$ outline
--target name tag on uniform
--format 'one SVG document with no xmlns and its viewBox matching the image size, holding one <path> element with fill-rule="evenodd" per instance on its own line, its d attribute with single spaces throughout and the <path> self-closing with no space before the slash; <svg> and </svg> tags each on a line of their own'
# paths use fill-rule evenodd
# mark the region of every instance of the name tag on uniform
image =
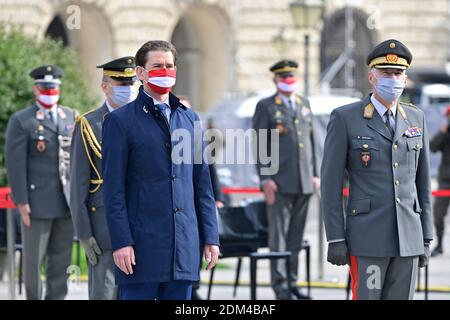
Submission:
<svg viewBox="0 0 450 320">
<path fill-rule="evenodd" d="M 417 137 L 422 136 L 422 129 L 418 127 L 410 127 L 405 131 L 404 135 L 410 138 L 413 137 Z"/>
<path fill-rule="evenodd" d="M 359 140 L 372 140 L 375 138 L 368 136 L 357 136 L 356 138 Z"/>
</svg>

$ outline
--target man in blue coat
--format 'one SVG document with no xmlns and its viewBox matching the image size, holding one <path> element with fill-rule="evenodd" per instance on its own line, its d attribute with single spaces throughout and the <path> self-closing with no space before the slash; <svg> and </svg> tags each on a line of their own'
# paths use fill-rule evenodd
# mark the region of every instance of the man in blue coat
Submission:
<svg viewBox="0 0 450 320">
<path fill-rule="evenodd" d="M 136 53 L 136 74 L 143 84 L 136 100 L 109 114 L 104 121 L 102 147 L 103 185 L 106 214 L 116 267 L 116 281 L 119 287 L 119 298 L 123 300 L 152 299 L 188 300 L 191 296 L 192 281 L 199 280 L 199 261 L 202 248 L 210 270 L 217 263 L 219 252 L 219 241 L 215 207 L 208 166 L 202 158 L 198 161 L 195 152 L 202 152 L 202 138 L 194 140 L 194 127 L 198 128 L 199 118 L 197 114 L 180 103 L 178 98 L 170 93 L 176 79 L 176 49 L 171 43 L 164 41 L 148 41 Z"/>
</svg>

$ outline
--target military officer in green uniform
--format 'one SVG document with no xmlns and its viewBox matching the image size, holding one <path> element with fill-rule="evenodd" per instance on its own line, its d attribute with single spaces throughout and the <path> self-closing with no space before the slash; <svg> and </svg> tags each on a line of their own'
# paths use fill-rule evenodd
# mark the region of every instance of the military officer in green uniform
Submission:
<svg viewBox="0 0 450 320">
<path fill-rule="evenodd" d="M 22 219 L 23 267 L 27 299 L 42 299 L 43 289 L 40 273 L 42 264 L 45 263 L 46 277 L 45 299 L 64 299 L 67 292 L 67 269 L 71 262 L 71 252 L 73 237 L 73 228 L 68 204 L 69 188 L 69 162 L 70 142 L 76 115 L 75 111 L 58 104 L 61 80 L 64 72 L 58 66 L 45 65 L 32 70 L 30 75 L 34 80 L 33 91 L 36 97 L 35 103 L 31 106 L 15 113 L 9 118 L 6 134 L 6 168 L 14 202 L 17 206 Z"/>
<path fill-rule="evenodd" d="M 269 70 L 274 74 L 273 81 L 278 91 L 273 95 L 258 102 L 253 119 L 253 127 L 257 133 L 257 169 L 267 205 L 269 222 L 269 246 L 271 251 L 291 251 L 292 255 L 290 266 L 291 273 L 287 276 L 285 260 L 271 260 L 271 283 L 277 299 L 309 299 L 309 297 L 300 292 L 296 285 L 298 269 L 298 256 L 301 248 L 310 197 L 313 192 L 319 185 L 314 147 L 313 128 L 313 116 L 307 99 L 296 94 L 297 83 L 296 72 L 298 65 L 295 61 L 283 60 L 274 64 Z M 267 166 L 261 158 L 261 154 L 273 155 L 278 152 L 279 164 L 278 170 L 271 172 L 264 172 Z M 271 140 L 271 130 L 276 130 L 279 136 L 279 145 L 269 145 L 263 146 L 259 133 L 267 132 L 267 141 Z M 288 291 L 288 280 L 291 284 L 291 292 Z M 268 149 L 260 153 L 262 147 Z"/>
<path fill-rule="evenodd" d="M 71 191 L 70 206 L 76 234 L 82 245 L 88 258 L 89 288 L 89 299 L 98 300 L 109 300 L 117 298 L 117 289 L 114 279 L 114 263 L 112 253 L 111 242 L 106 222 L 102 191 L 101 162 L 102 156 L 101 149 L 102 123 L 107 114 L 135 99 L 138 89 L 134 86 L 135 80 L 135 66 L 134 57 L 126 56 L 98 66 L 103 69 L 103 76 L 101 87 L 105 95 L 105 100 L 102 106 L 77 118 L 76 124 L 73 136 L 71 152 Z"/>
<path fill-rule="evenodd" d="M 379 44 L 368 54 L 367 63 L 369 67 L 368 80 L 372 86 L 372 93 L 361 101 L 337 108 L 332 112 L 328 126 L 321 171 L 322 185 L 322 205 L 328 244 L 328 262 L 337 265 L 350 264 L 352 283 L 353 299 L 413 299 L 418 267 L 426 267 L 430 254 L 429 244 L 433 237 L 431 207 L 431 195 L 429 169 L 429 144 L 424 113 L 415 106 L 399 102 L 406 80 L 406 71 L 412 62 L 412 53 L 401 41 L 390 39 Z M 346 171 L 349 178 L 349 197 L 347 211 L 343 213 L 342 188 Z"/>
</svg>

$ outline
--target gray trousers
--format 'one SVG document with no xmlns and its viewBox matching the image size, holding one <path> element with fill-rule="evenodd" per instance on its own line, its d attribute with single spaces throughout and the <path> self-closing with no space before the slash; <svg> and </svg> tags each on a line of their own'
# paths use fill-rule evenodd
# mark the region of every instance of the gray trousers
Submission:
<svg viewBox="0 0 450 320">
<path fill-rule="evenodd" d="M 444 224 L 445 217 L 448 211 L 450 201 L 450 197 L 436 197 L 435 199 L 433 211 L 434 215 L 434 221 L 436 233 L 438 240 L 442 239 L 445 229 L 445 222 Z M 445 183 L 439 182 L 439 189 L 450 189 L 450 183 Z"/>
<path fill-rule="evenodd" d="M 108 250 L 103 250 L 102 254 L 98 256 L 98 263 L 93 267 L 88 261 L 88 270 L 89 276 L 88 280 L 89 296 L 89 300 L 114 300 L 118 299 L 117 292 L 118 294 L 117 287 L 115 284 L 115 264 L 113 258 L 112 251 Z"/>
<path fill-rule="evenodd" d="M 23 263 L 24 280 L 26 291 L 26 298 L 29 300 L 37 300 L 42 299 L 43 291 L 43 287 L 40 273 L 41 265 L 44 264 L 46 273 L 46 283 L 45 300 L 60 300 L 64 299 L 67 293 L 67 285 L 68 273 L 66 272 L 71 263 L 71 259 L 73 236 L 73 227 L 71 218 L 45 219 L 33 218 L 31 214 L 31 227 L 26 227 L 22 222 Z"/>
<path fill-rule="evenodd" d="M 419 257 L 360 257 L 350 256 L 351 287 L 352 287 L 353 300 L 412 300 L 415 291 Z"/>
<path fill-rule="evenodd" d="M 267 206 L 269 227 L 268 233 L 269 237 L 269 247 L 271 251 L 290 251 L 292 254 L 290 261 L 290 274 L 286 277 L 286 265 L 285 260 L 279 259 L 275 260 L 271 260 L 271 285 L 277 297 L 284 297 L 288 286 L 287 278 L 293 289 L 296 285 L 298 276 L 298 271 L 299 253 L 301 248 L 308 210 L 310 195 L 305 195 L 301 194 L 295 195 L 276 193 L 275 204 Z"/>
</svg>

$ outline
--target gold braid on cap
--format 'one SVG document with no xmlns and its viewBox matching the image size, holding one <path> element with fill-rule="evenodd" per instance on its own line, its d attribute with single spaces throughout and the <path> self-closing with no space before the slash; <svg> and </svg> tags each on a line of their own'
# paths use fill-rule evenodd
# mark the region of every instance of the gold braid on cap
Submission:
<svg viewBox="0 0 450 320">
<path fill-rule="evenodd" d="M 383 56 L 384 57 L 379 57 L 372 59 L 369 65 L 369 68 L 376 66 L 376 65 L 385 64 L 389 65 L 390 64 L 395 65 L 399 66 L 397 65 L 403 66 L 407 68 L 409 67 L 407 60 L 401 57 L 398 57 L 398 58 L 394 60 L 390 60 Z"/>
<path fill-rule="evenodd" d="M 136 76 L 135 69 L 133 68 L 127 68 L 123 71 L 118 71 L 108 70 L 104 70 L 103 73 L 105 76 L 114 77 L 132 77 Z"/>
<path fill-rule="evenodd" d="M 91 126 L 87 119 L 86 119 L 84 115 L 77 117 L 76 124 L 80 124 L 81 135 L 86 153 L 91 166 L 94 172 L 98 179 L 91 179 L 90 183 L 97 186 L 88 192 L 93 193 L 98 191 L 103 182 L 103 180 L 99 172 L 94 163 L 90 152 L 89 147 L 99 159 L 102 159 L 101 146 L 98 141 L 94 134 Z"/>
</svg>

